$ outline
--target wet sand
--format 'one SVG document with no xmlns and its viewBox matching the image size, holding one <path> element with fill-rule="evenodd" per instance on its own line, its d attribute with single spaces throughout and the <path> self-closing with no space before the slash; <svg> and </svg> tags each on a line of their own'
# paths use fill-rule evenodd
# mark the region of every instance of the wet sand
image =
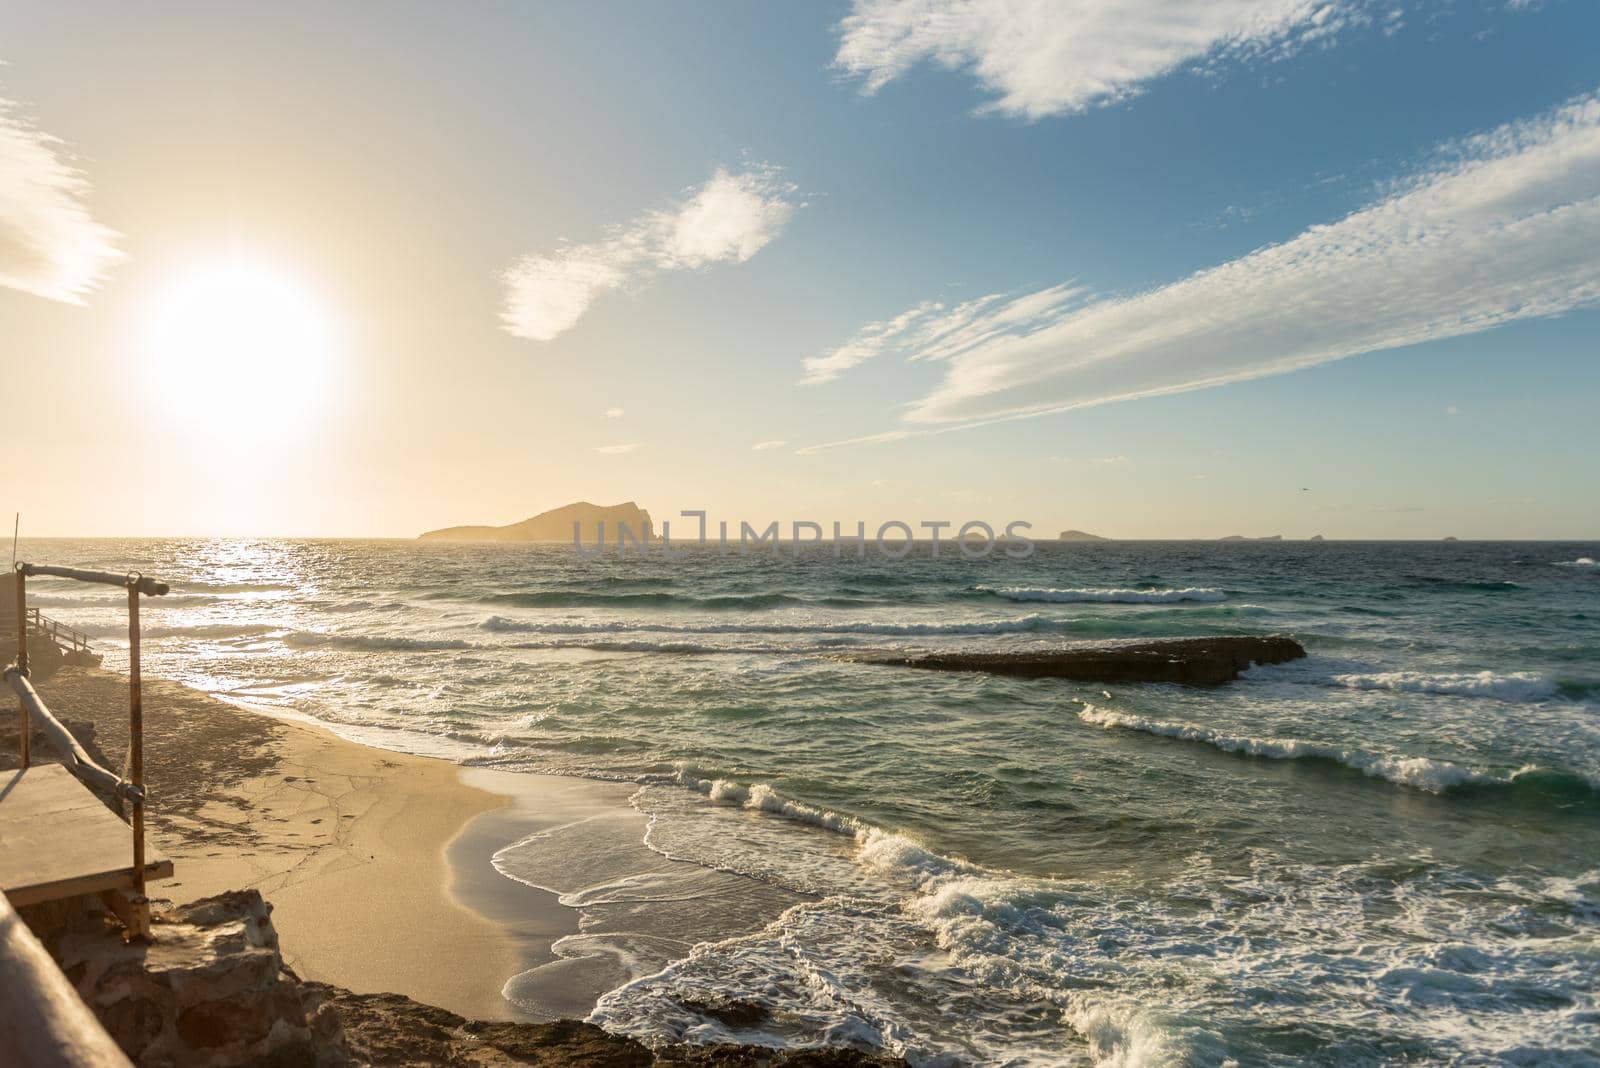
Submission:
<svg viewBox="0 0 1600 1068">
<path fill-rule="evenodd" d="M 756 931 L 802 898 L 749 879 L 660 856 L 643 843 L 648 818 L 628 805 L 633 785 L 474 768 L 364 745 L 313 725 L 267 716 L 163 680 L 145 679 L 145 740 L 148 832 L 175 864 L 174 879 L 150 885 L 151 896 L 181 902 L 233 889 L 258 889 L 271 904 L 286 963 L 301 977 L 360 992 L 394 992 L 474 1019 L 542 1021 L 585 1017 L 601 994 L 688 953 L 693 944 Z M 66 668 L 37 685 L 47 704 L 106 767 L 120 768 L 127 737 L 127 678 L 98 669 Z M 15 719 L 0 716 L 0 767 L 15 764 Z M 515 879 L 496 870 L 495 855 L 510 846 Z M 48 748 L 36 733 L 33 752 L 48 758 Z"/>
</svg>

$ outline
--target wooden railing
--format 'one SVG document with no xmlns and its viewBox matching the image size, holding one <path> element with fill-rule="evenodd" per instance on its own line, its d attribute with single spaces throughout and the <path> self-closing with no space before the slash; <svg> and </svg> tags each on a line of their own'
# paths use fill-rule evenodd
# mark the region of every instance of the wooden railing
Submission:
<svg viewBox="0 0 1600 1068">
<path fill-rule="evenodd" d="M 130 1063 L 79 996 L 73 986 L 10 905 L 4 894 L 0 894 L 0 1062 L 27 1068 L 130 1068 Z"/>
<path fill-rule="evenodd" d="M 19 700 L 19 763 L 24 771 L 30 766 L 30 727 L 35 720 L 71 772 L 88 786 L 110 794 L 118 803 L 129 802 L 135 895 L 129 914 L 120 916 L 135 935 L 149 936 L 149 911 L 145 893 L 144 777 L 143 760 L 143 719 L 140 638 L 140 595 L 161 596 L 169 591 L 168 585 L 135 573 L 119 575 L 113 573 L 19 562 L 14 568 L 15 596 L 16 662 L 4 670 L 4 678 Z M 47 707 L 29 681 L 28 623 L 31 616 L 26 603 L 26 579 L 37 574 L 126 588 L 128 599 L 129 654 L 129 741 L 124 775 L 116 775 L 97 764 Z"/>
<path fill-rule="evenodd" d="M 25 608 L 26 622 L 30 631 L 48 636 L 58 645 L 72 652 L 88 651 L 90 638 L 84 633 L 42 614 L 38 607 Z M 0 615 L 0 632 L 14 631 L 16 622 L 15 611 L 5 610 Z"/>
</svg>

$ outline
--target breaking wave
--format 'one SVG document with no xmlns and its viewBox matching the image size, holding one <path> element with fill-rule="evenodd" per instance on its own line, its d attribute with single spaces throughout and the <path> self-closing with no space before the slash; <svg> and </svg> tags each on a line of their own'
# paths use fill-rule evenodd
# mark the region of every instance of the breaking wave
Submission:
<svg viewBox="0 0 1600 1068">
<path fill-rule="evenodd" d="M 1333 676 L 1332 680 L 1335 685 L 1357 690 L 1383 690 L 1400 693 L 1417 693 L 1488 698 L 1516 702 L 1544 701 L 1557 695 L 1558 687 L 1556 683 L 1539 675 L 1523 672 L 1500 674 L 1485 670 L 1477 673 L 1447 674 L 1433 674 L 1405 671 L 1398 671 L 1369 674 L 1342 674 Z"/>
<path fill-rule="evenodd" d="M 1149 719 L 1085 703 L 1077 714 L 1084 722 L 1109 729 L 1125 729 L 1157 736 L 1205 744 L 1226 752 L 1267 759 L 1329 761 L 1399 785 L 1438 794 L 1466 787 L 1532 787 L 1545 792 L 1600 794 L 1600 784 L 1573 773 L 1527 765 L 1507 773 L 1472 768 L 1426 757 L 1382 753 L 1291 738 L 1261 738 L 1229 734 L 1194 725 Z"/>
<path fill-rule="evenodd" d="M 463 650 L 473 648 L 472 643 L 457 639 L 429 639 L 387 635 L 364 635 L 309 631 L 296 631 L 288 634 L 283 641 L 290 646 L 306 648 L 325 647 L 354 650 L 427 651 L 435 650 Z"/>
<path fill-rule="evenodd" d="M 822 603 L 872 603 L 839 599 L 817 602 L 783 593 L 727 594 L 698 597 L 664 592 L 598 593 L 573 590 L 542 590 L 536 591 L 491 594 L 481 598 L 484 602 L 522 607 L 555 608 L 597 607 L 639 608 L 654 607 L 723 610 L 751 610 Z"/>
<path fill-rule="evenodd" d="M 1227 595 L 1224 590 L 1205 588 L 1163 589 L 1060 589 L 992 586 L 981 585 L 974 588 L 1016 602 L 1160 604 L 1187 602 L 1212 603 L 1226 601 Z"/>
<path fill-rule="evenodd" d="M 510 619 L 493 614 L 479 625 L 480 629 L 495 632 L 516 632 L 564 634 L 658 633 L 691 634 L 865 634 L 890 635 L 982 635 L 1072 629 L 1077 621 L 1034 615 L 1019 618 L 955 623 L 903 623 L 855 622 L 774 624 L 716 623 L 704 624 L 639 623 L 624 621 L 589 622 L 575 621 L 534 621 Z"/>
</svg>

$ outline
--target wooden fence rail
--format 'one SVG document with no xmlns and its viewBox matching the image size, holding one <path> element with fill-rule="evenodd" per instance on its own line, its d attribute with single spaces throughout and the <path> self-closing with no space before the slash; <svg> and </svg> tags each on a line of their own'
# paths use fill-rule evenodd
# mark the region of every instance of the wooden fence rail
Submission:
<svg viewBox="0 0 1600 1068">
<path fill-rule="evenodd" d="M 128 1060 L 77 994 L 73 986 L 10 905 L 4 894 L 0 894 L 0 1061 L 17 1068 L 131 1068 Z"/>
<path fill-rule="evenodd" d="M 146 874 L 146 847 L 144 829 L 143 715 L 140 640 L 140 595 L 160 596 L 169 592 L 168 584 L 134 573 L 120 575 L 101 571 L 24 563 L 14 565 L 15 597 L 16 663 L 4 670 L 4 677 L 19 701 L 19 763 L 24 772 L 31 765 L 30 742 L 31 726 L 35 721 L 66 762 L 67 769 L 84 784 L 109 793 L 117 802 L 128 801 L 132 843 L 131 882 L 137 900 L 132 909 L 119 911 L 135 935 L 147 936 L 149 928 L 148 905 L 144 898 Z M 26 583 L 28 576 L 49 576 L 124 587 L 127 591 L 129 639 L 129 740 L 126 766 L 128 778 L 124 779 L 99 766 L 45 705 L 29 681 L 28 618 Z"/>
<path fill-rule="evenodd" d="M 5 680 L 16 695 L 31 724 L 41 729 L 67 767 L 80 781 L 118 799 L 142 797 L 142 787 L 137 787 L 96 763 L 68 729 L 52 714 L 26 676 L 14 667 L 7 667 L 3 673 Z"/>
<path fill-rule="evenodd" d="M 25 610 L 28 627 L 34 632 L 48 635 L 56 644 L 74 652 L 85 651 L 89 648 L 89 638 L 87 634 L 42 614 L 38 607 L 30 607 Z M 0 610 L 0 632 L 14 631 L 16 623 L 16 614 L 7 606 Z"/>
</svg>

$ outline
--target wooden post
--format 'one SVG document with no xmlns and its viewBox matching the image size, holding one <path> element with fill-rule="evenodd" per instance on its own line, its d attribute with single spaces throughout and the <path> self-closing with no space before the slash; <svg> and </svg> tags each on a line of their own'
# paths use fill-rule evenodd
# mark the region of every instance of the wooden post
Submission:
<svg viewBox="0 0 1600 1068">
<path fill-rule="evenodd" d="M 15 578 L 17 649 L 16 666 L 21 673 L 26 674 L 28 670 L 28 659 L 26 613 L 26 577 L 22 567 L 17 567 L 14 572 Z M 22 769 L 30 767 L 30 724 L 27 706 L 19 701 L 19 762 Z"/>
<path fill-rule="evenodd" d="M 130 732 L 129 747 L 129 777 L 134 789 L 131 807 L 131 817 L 135 892 L 140 906 L 138 922 L 132 927 L 131 934 L 148 939 L 149 933 L 148 905 L 145 901 L 145 858 L 142 737 L 142 709 L 139 612 L 140 580 L 130 574 L 127 581 L 129 613 Z"/>
</svg>

